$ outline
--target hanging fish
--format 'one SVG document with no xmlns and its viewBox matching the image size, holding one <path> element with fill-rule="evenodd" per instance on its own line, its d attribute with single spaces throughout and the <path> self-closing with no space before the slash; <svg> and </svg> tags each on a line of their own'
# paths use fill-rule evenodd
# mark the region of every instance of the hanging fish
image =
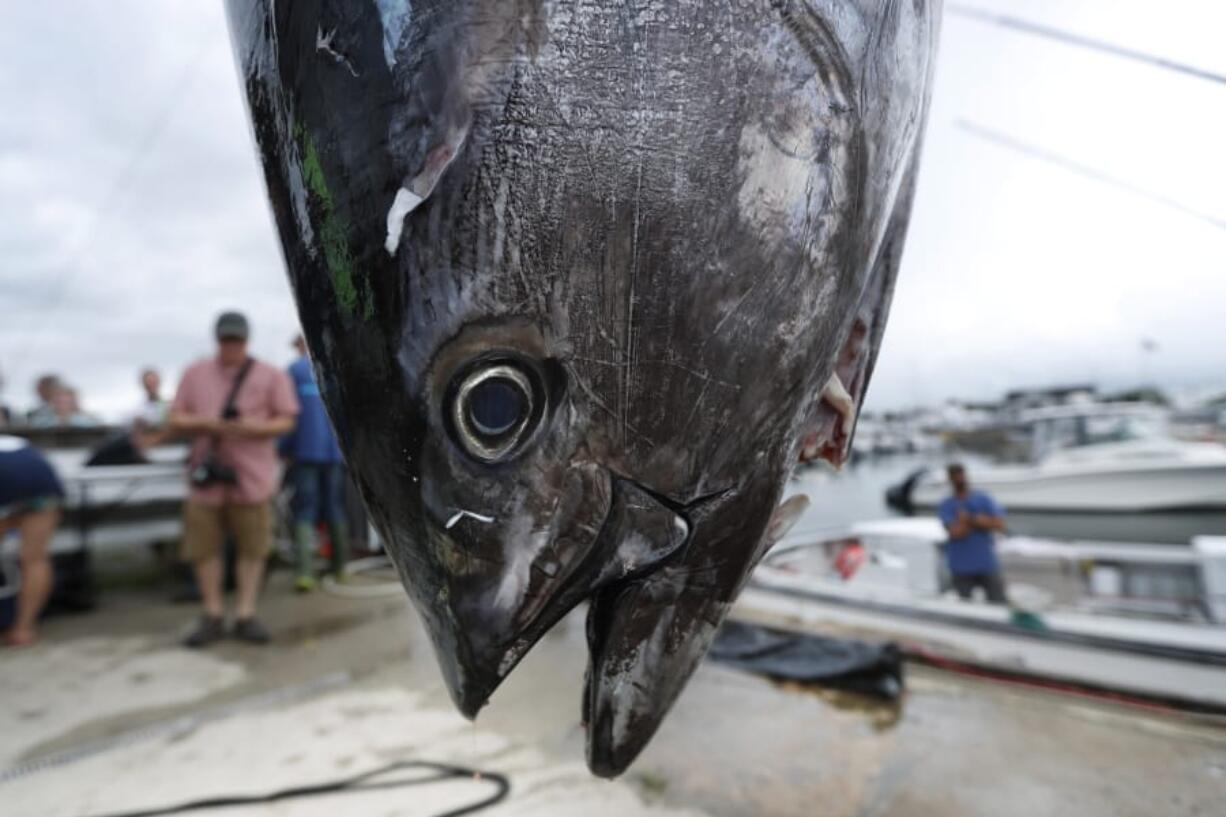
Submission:
<svg viewBox="0 0 1226 817">
<path fill-rule="evenodd" d="M 844 459 L 883 330 L 908 218 L 933 63 L 939 3 L 932 0 L 336 0 L 227 0 L 232 35 L 289 274 L 325 401 L 370 513 L 429 632 L 455 705 L 472 718 L 532 645 L 568 612 L 587 601 L 590 657 L 583 708 L 591 770 L 612 777 L 632 763 L 681 691 L 755 564 L 801 510 L 801 502 L 777 503 L 797 459 Z"/>
</svg>

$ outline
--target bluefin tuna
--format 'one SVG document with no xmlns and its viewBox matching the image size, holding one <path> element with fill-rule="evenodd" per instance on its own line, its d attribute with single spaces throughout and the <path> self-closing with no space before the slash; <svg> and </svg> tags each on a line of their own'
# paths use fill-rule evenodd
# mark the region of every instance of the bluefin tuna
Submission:
<svg viewBox="0 0 1226 817">
<path fill-rule="evenodd" d="M 940 3 L 922 0 L 228 0 L 230 27 L 288 272 L 326 405 L 374 522 L 433 643 L 448 689 L 461 712 L 472 718 L 539 637 L 585 602 L 590 655 L 582 710 L 590 769 L 605 777 L 622 773 L 644 747 L 692 674 L 753 567 L 801 510 L 802 502 L 778 503 L 797 460 L 844 458 L 884 328 L 909 216 L 934 57 Z"/>
</svg>

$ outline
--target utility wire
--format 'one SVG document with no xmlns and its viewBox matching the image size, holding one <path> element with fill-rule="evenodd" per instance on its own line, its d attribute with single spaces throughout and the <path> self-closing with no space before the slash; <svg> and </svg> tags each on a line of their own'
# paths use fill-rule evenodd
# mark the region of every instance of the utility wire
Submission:
<svg viewBox="0 0 1226 817">
<path fill-rule="evenodd" d="M 1226 230 L 1226 220 L 1190 207 L 1175 199 L 1162 195 L 1109 175 L 1099 170 L 1057 153 L 1019 140 L 1007 134 L 964 119 L 958 119 L 955 123 L 957 127 L 971 135 L 1033 158 L 1040 160 L 1081 176 L 1124 191 L 1205 222 L 1219 229 Z"/>
<path fill-rule="evenodd" d="M 116 209 L 116 204 L 132 186 L 139 170 L 165 132 L 182 100 L 197 70 L 210 49 L 217 41 L 216 32 L 208 32 L 191 54 L 170 86 L 169 92 L 154 113 L 140 140 L 135 145 L 127 160 L 93 211 L 93 218 L 78 234 L 78 238 L 62 253 L 60 262 L 49 265 L 52 269 L 60 267 L 49 287 L 49 293 L 41 307 L 31 312 L 31 327 L 19 352 L 11 358 L 18 362 L 28 361 L 51 318 L 60 307 L 74 275 L 79 271 L 79 261 L 94 239 L 104 219 Z"/>
<path fill-rule="evenodd" d="M 994 13 L 965 5 L 954 5 L 949 7 L 950 14 L 1053 40 L 1077 47 L 1093 50 L 1215 83 L 1226 84 L 1226 76 L 1207 70 L 1086 36 L 1002 14 Z"/>
</svg>

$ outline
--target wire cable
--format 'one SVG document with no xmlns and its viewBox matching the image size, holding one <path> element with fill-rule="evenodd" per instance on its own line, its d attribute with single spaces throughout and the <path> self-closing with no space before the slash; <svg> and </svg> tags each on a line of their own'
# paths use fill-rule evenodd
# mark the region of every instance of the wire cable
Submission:
<svg viewBox="0 0 1226 817">
<path fill-rule="evenodd" d="M 59 260 L 48 265 L 41 271 L 53 276 L 47 286 L 48 295 L 40 306 L 31 312 L 33 323 L 19 351 L 11 357 L 12 361 L 27 361 L 36 349 L 46 328 L 55 323 L 50 319 L 60 308 L 70 284 L 79 270 L 79 263 L 94 240 L 104 219 L 116 209 L 117 204 L 135 182 L 138 172 L 166 131 L 180 105 L 187 97 L 187 91 L 204 59 L 219 40 L 215 32 L 210 31 L 203 36 L 182 66 L 125 162 L 93 210 L 93 216 L 74 241 L 62 252 Z"/>
<path fill-rule="evenodd" d="M 1120 58 L 1142 63 L 1157 68 L 1171 71 L 1218 84 L 1226 84 L 1226 75 L 1220 74 L 1163 57 L 1150 54 L 1086 36 L 1002 14 L 994 13 L 966 5 L 953 5 L 948 8 L 950 14 L 1056 41 L 1072 46 L 1096 51 Z"/>
<path fill-rule="evenodd" d="M 965 119 L 957 119 L 955 126 L 974 136 L 1022 154 L 1048 163 L 1091 180 L 1128 192 L 1207 223 L 1219 229 L 1226 230 L 1226 220 L 1190 207 L 1177 200 L 1151 191 L 1115 177 L 1050 150 L 1021 141 L 1012 136 Z"/>
<path fill-rule="evenodd" d="M 351 777 L 318 784 L 293 787 L 261 795 L 213 797 L 160 808 L 112 813 L 92 817 L 158 817 L 192 811 L 274 803 L 287 800 L 331 794 L 355 793 L 465 779 L 493 785 L 495 791 L 479 801 L 434 815 L 434 817 L 459 817 L 492 807 L 506 798 L 510 791 L 510 780 L 503 774 L 429 761 L 400 761 Z M 395 772 L 412 769 L 425 769 L 436 773 L 430 776 L 408 780 L 368 782 Z"/>
</svg>

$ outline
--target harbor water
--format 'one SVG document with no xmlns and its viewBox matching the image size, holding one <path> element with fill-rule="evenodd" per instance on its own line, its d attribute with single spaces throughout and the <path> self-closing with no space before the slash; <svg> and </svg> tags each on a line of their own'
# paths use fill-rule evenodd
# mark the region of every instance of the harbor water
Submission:
<svg viewBox="0 0 1226 817">
<path fill-rule="evenodd" d="M 799 534 L 848 525 L 856 522 L 901 515 L 886 505 L 885 492 L 921 468 L 941 468 L 954 457 L 940 454 L 904 455 L 865 457 L 837 472 L 825 464 L 799 469 L 788 486 L 787 494 L 807 494 L 811 504 L 791 533 Z M 1008 533 L 1046 538 L 1156 544 L 1187 545 L 1193 537 L 1201 535 L 1226 535 L 1226 511 L 1171 513 L 1118 514 L 1090 513 L 1007 513 Z M 956 459 L 967 464 L 973 485 L 975 466 L 984 461 L 959 454 Z"/>
</svg>

